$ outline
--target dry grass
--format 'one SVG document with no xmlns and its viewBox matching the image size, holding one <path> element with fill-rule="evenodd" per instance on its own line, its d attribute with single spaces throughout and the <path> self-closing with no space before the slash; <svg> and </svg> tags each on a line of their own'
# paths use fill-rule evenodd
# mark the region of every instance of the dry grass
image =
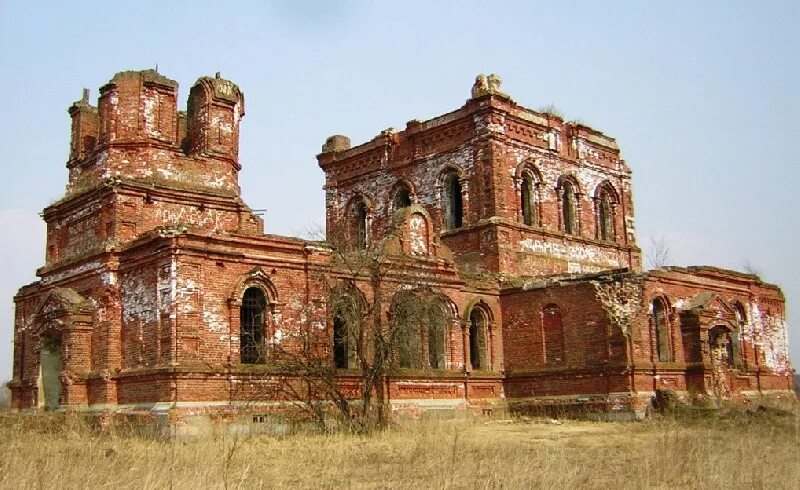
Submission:
<svg viewBox="0 0 800 490">
<path fill-rule="evenodd" d="M 398 427 L 372 436 L 299 434 L 281 437 L 264 436 L 238 437 L 228 435 L 180 440 L 153 439 L 128 435 L 94 433 L 77 419 L 10 416 L 0 417 L 0 433 L 5 451 L 0 459 L 0 488 L 55 488 L 113 487 L 128 488 L 259 488 L 290 487 L 465 488 L 488 487 L 523 488 L 715 488 L 719 487 L 800 488 L 800 453 L 795 416 L 768 411 L 734 411 L 694 417 L 662 417 L 638 423 L 616 423 L 565 421 L 559 426 L 544 420 L 458 420 L 421 422 Z"/>
</svg>

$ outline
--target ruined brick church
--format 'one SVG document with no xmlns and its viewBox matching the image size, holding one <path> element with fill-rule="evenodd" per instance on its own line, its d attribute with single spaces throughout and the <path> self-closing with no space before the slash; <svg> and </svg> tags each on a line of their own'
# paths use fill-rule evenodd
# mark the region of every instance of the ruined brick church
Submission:
<svg viewBox="0 0 800 490">
<path fill-rule="evenodd" d="M 349 327 L 331 308 L 330 294 L 337 281 L 347 284 L 388 325 L 400 314 L 392 309 L 397 296 L 423 289 L 437 298 L 447 321 L 407 337 L 399 350 L 413 354 L 393 367 L 385 392 L 393 411 L 577 408 L 616 418 L 642 417 L 657 390 L 671 390 L 689 403 L 791 396 L 793 370 L 788 359 L 784 299 L 780 289 L 752 275 L 710 267 L 665 267 L 645 272 L 635 237 L 631 173 L 614 139 L 583 124 L 520 106 L 501 90 L 498 76 L 478 76 L 466 103 L 455 111 L 424 121 L 410 120 L 400 132 L 390 128 L 357 147 L 340 134 L 327 139 L 316 159 L 325 175 L 327 240 L 316 241 L 265 234 L 263 221 L 240 197 L 239 127 L 245 113 L 244 96 L 237 85 L 218 76 L 199 78 L 189 91 L 187 111 L 178 111 L 178 83 L 152 70 L 120 72 L 101 88 L 96 107 L 87 94 L 68 108 L 72 123 L 65 196 L 42 211 L 47 224 L 46 257 L 35 282 L 21 288 L 15 298 L 13 378 L 9 384 L 15 409 L 72 409 L 82 411 L 180 411 L 199 414 L 241 406 L 243 386 L 269 386 L 293 374 L 277 372 L 268 347 L 287 341 L 305 328 L 318 330 L 340 379 L 355 382 L 350 347 L 338 333 Z M 371 276 L 349 273 L 333 255 L 342 247 L 353 254 L 379 245 L 386 268 L 378 298 Z M 278 407 L 286 401 L 269 390 L 250 390 L 247 407 Z"/>
</svg>

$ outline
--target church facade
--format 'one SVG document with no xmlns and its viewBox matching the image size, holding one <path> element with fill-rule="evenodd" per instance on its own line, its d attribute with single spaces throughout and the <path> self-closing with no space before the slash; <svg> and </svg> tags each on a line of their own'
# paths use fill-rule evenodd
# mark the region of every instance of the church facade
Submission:
<svg viewBox="0 0 800 490">
<path fill-rule="evenodd" d="M 42 212 L 47 225 L 46 255 L 36 282 L 22 287 L 16 296 L 13 378 L 10 384 L 13 408 L 210 413 L 245 406 L 255 410 L 274 410 L 291 401 L 278 385 L 294 375 L 273 360 L 275 350 L 300 350 L 302 332 L 314 331 L 315 351 L 326 354 L 337 380 L 356 387 L 360 382 L 346 317 L 337 313 L 335 291 L 347 290 L 365 309 L 357 313 L 390 330 L 409 314 L 402 297 L 433 298 L 437 313 L 394 342 L 386 384 L 381 387 L 394 412 L 452 409 L 584 410 L 619 418 L 643 416 L 657 390 L 671 390 L 689 403 L 791 396 L 793 370 L 788 359 L 784 298 L 779 288 L 751 275 L 709 267 L 665 267 L 645 272 L 635 236 L 631 173 L 614 138 L 586 126 L 522 107 L 501 91 L 498 76 L 477 76 L 470 98 L 457 110 L 426 121 L 410 120 L 403 130 L 388 129 L 357 147 L 341 134 L 327 139 L 316 159 L 326 177 L 326 239 L 317 241 L 265 234 L 263 220 L 240 199 L 238 145 L 245 96 L 235 84 L 218 76 L 200 78 L 190 90 L 186 112 L 177 110 L 177 83 L 152 70 L 120 72 L 101 88 L 97 106 L 90 105 L 87 92 L 68 109 L 72 120 L 66 194 Z"/>
</svg>

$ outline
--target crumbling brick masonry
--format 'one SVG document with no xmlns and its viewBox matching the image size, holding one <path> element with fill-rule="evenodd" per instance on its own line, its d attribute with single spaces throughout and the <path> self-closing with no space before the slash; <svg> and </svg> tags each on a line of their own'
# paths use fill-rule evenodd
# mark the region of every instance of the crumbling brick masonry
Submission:
<svg viewBox="0 0 800 490">
<path fill-rule="evenodd" d="M 613 138 L 582 124 L 522 107 L 501 91 L 498 76 L 477 76 L 470 98 L 457 110 L 426 121 L 410 120 L 403 130 L 386 129 L 368 143 L 353 147 L 346 136 L 330 136 L 316 159 L 326 176 L 327 240 L 318 242 L 265 234 L 262 221 L 240 198 L 238 146 L 240 124 L 245 113 L 244 95 L 235 84 L 218 76 L 200 78 L 190 90 L 187 112 L 177 111 L 177 83 L 152 70 L 120 72 L 101 88 L 97 107 L 89 104 L 88 92 L 69 108 L 72 124 L 66 193 L 42 212 L 47 225 L 46 259 L 36 281 L 19 289 L 16 299 L 12 392 L 14 409 L 68 409 L 104 411 L 185 409 L 209 413 L 245 401 L 271 411 L 288 399 L 276 386 L 290 376 L 271 363 L 269 346 L 292 345 L 300 331 L 318 331 L 343 383 L 357 383 L 346 346 L 334 334 L 343 327 L 329 301 L 333 284 L 353 289 L 366 302 L 378 302 L 375 314 L 387 324 L 397 319 L 394 298 L 423 289 L 436 297 L 447 320 L 400 348 L 401 365 L 393 372 L 386 392 L 395 410 L 515 408 L 521 410 L 581 409 L 617 417 L 642 416 L 656 390 L 672 390 L 687 401 L 708 402 L 791 395 L 793 371 L 787 355 L 784 297 L 778 288 L 750 275 L 708 267 L 665 268 L 643 273 L 635 233 L 630 170 Z M 367 250 L 379 243 L 386 263 L 402 264 L 383 276 L 379 298 L 368 276 L 346 272 L 334 252 Z"/>
</svg>

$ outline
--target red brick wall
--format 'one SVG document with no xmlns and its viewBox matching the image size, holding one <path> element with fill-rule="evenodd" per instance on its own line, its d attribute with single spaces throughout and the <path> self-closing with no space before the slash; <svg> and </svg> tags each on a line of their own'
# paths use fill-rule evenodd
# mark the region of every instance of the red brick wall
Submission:
<svg viewBox="0 0 800 490">
<path fill-rule="evenodd" d="M 723 374 L 732 397 L 745 392 L 789 389 L 791 369 L 785 350 L 785 313 L 781 290 L 750 276 L 710 268 L 672 269 L 641 275 L 640 253 L 635 242 L 630 172 L 614 140 L 590 128 L 521 107 L 497 93 L 471 99 L 460 109 L 427 121 L 410 121 L 403 131 L 386 130 L 369 143 L 350 149 L 345 137 L 331 137 L 317 158 L 326 175 L 326 207 L 329 238 L 353 240 L 353 204 L 361 200 L 368 206 L 368 246 L 383 250 L 381 277 L 353 273 L 335 251 L 319 243 L 263 234 L 263 223 L 239 198 L 238 130 L 244 111 L 244 97 L 236 85 L 219 77 L 203 77 L 191 88 L 188 113 L 177 113 L 177 83 L 151 70 L 119 73 L 102 89 L 97 109 L 85 99 L 73 104 L 68 186 L 64 198 L 43 211 L 48 226 L 46 264 L 38 273 L 41 281 L 22 288 L 16 297 L 13 403 L 16 408 L 38 406 L 40 334 L 57 332 L 63 351 L 63 405 L 285 400 L 268 346 L 296 349 L 302 329 L 315 329 L 322 351 L 333 350 L 330 291 L 351 278 L 367 304 L 380 303 L 371 311 L 385 327 L 391 325 L 392 299 L 411 290 L 439 296 L 449 313 L 444 332 L 445 368 L 400 369 L 392 373 L 387 395 L 413 410 L 421 400 L 449 399 L 450 407 L 469 402 L 477 406 L 506 397 L 519 401 L 559 397 L 613 411 L 624 405 L 640 410 L 653 389 L 668 388 L 705 394 L 718 389 L 720 375 L 711 361 L 708 329 L 732 321 L 731 302 L 741 302 L 749 320 L 741 326 L 740 363 Z M 269 303 L 265 325 L 267 363 L 259 367 L 240 363 L 242 298 L 247 287 L 261 287 Z M 627 330 L 613 322 L 594 281 L 631 281 L 640 288 L 641 303 Z M 668 303 L 672 359 L 657 362 L 649 306 L 655 296 Z M 443 174 L 456 171 L 462 189 L 463 227 L 444 231 Z M 478 370 L 470 367 L 470 311 L 479 307 L 487 316 L 485 361 Z M 540 221 L 528 226 L 522 221 L 520 186 L 524 170 L 535 176 Z M 566 179 L 576 185 L 576 231 L 565 234 L 559 193 Z M 612 197 L 614 235 L 603 240 L 598 231 L 598 190 L 602 185 Z M 393 201 L 399 185 L 408 185 L 413 205 L 398 211 Z M 354 370 L 342 371 L 343 383 L 356 390 Z M 425 359 L 427 333 L 421 333 L 419 349 Z M 581 275 L 620 268 L 632 271 Z M 543 276 L 574 274 L 545 282 Z"/>
<path fill-rule="evenodd" d="M 353 203 L 364 199 L 369 209 L 370 236 L 378 237 L 387 232 L 394 212 L 393 193 L 401 181 L 410 183 L 414 202 L 421 204 L 432 217 L 435 234 L 444 231 L 442 172 L 455 168 L 461 177 L 464 223 L 462 230 L 448 232 L 446 242 L 459 256 L 472 256 L 479 249 L 484 258 L 479 262 L 490 271 L 514 275 L 524 274 L 535 275 L 571 272 L 590 272 L 623 267 L 638 270 L 641 266 L 639 249 L 635 245 L 630 174 L 613 139 L 585 127 L 566 124 L 562 120 L 522 108 L 502 97 L 491 96 L 472 100 L 455 112 L 422 123 L 413 121 L 401 132 L 386 131 L 368 143 L 351 149 L 326 147 L 318 159 L 326 175 L 328 230 L 347 230 L 353 228 Z M 523 169 L 532 170 L 536 176 L 540 221 L 529 226 L 522 223 L 520 187 Z M 576 183 L 578 194 L 576 216 L 579 230 L 571 235 L 565 235 L 560 202 L 560 182 L 567 175 Z M 608 240 L 599 240 L 597 192 L 603 183 L 613 197 L 614 236 Z M 455 239 L 461 233 L 470 234 L 474 225 L 499 227 L 477 246 L 474 239 Z"/>
</svg>

